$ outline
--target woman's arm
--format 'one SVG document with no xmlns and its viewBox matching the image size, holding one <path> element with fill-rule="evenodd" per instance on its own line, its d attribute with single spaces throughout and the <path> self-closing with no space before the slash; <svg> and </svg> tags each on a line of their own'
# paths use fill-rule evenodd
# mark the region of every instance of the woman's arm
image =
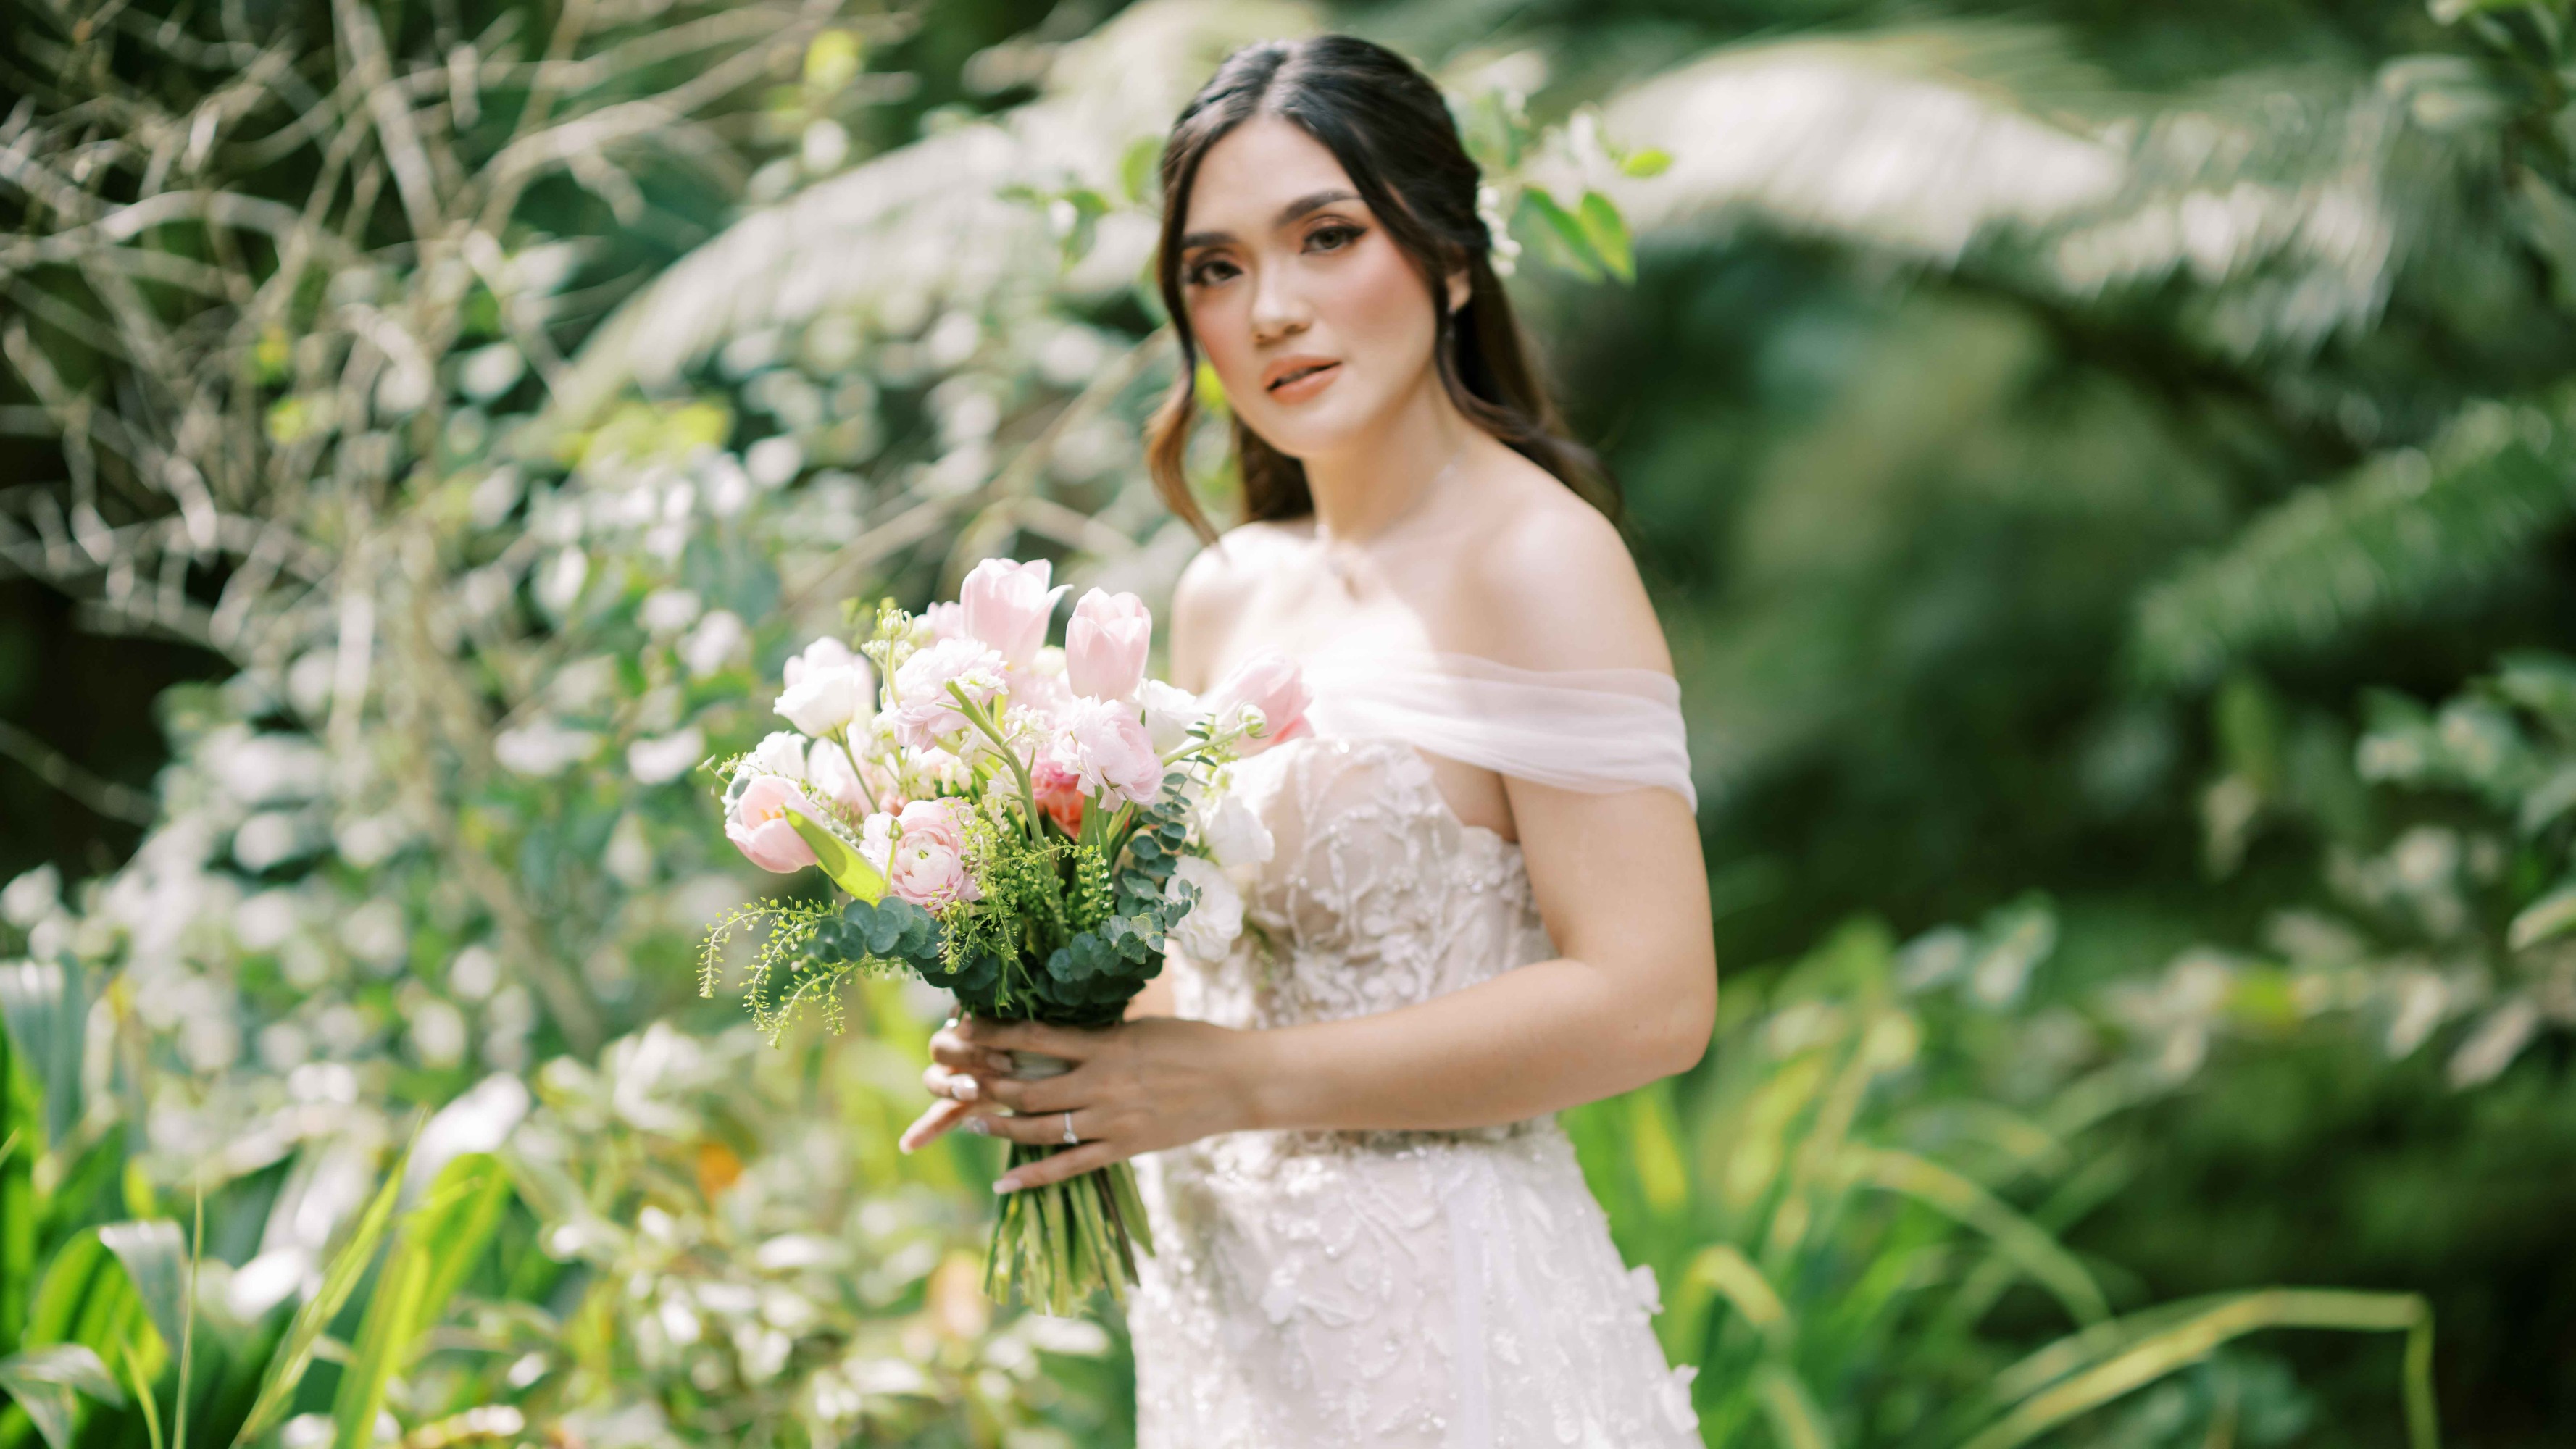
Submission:
<svg viewBox="0 0 2576 1449">
<path fill-rule="evenodd" d="M 1522 966 L 1473 986 L 1381 1014 L 1256 1032 L 1241 1047 L 1250 1128 L 1466 1128 L 1511 1121 L 1611 1096 L 1689 1068 L 1701 1060 L 1714 1023 L 1716 982 L 1705 876 L 1695 823 L 1680 797 L 1660 789 L 1592 796 L 1512 782 L 1508 788 L 1541 914 L 1563 955 Z"/>
</svg>

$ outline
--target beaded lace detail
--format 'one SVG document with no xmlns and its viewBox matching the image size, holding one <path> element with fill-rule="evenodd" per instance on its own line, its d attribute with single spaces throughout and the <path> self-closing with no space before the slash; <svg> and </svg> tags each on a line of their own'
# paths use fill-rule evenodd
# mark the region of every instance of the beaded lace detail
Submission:
<svg viewBox="0 0 2576 1449">
<path fill-rule="evenodd" d="M 1650 1268 L 1626 1269 L 1553 1114 L 1490 1128 L 1435 1132 L 1247 1132 L 1222 1135 L 1136 1160 L 1157 1248 L 1128 1307 L 1137 1365 L 1139 1449 L 1321 1449 L 1325 1446 L 1444 1446 L 1448 1449 L 1680 1449 L 1701 1444 L 1688 1388 L 1696 1369 L 1668 1367 L 1649 1324 L 1659 1296 Z M 1238 786 L 1272 829 L 1278 848 L 1247 896 L 1247 933 L 1222 961 L 1170 960 L 1179 1014 L 1240 1027 L 1268 1027 L 1377 1013 L 1436 996 L 1556 953 L 1537 915 L 1518 845 L 1456 818 L 1412 744 L 1391 738 L 1312 737 L 1288 741 L 1238 766 Z"/>
</svg>

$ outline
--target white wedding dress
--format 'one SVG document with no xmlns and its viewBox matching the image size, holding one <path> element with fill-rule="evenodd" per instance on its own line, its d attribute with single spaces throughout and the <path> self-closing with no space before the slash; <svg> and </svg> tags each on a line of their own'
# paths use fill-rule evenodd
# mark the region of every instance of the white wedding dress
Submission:
<svg viewBox="0 0 2576 1449">
<path fill-rule="evenodd" d="M 1445 1449 L 1697 1449 L 1690 1368 L 1669 1368 L 1650 1327 L 1658 1293 L 1649 1268 L 1625 1268 L 1554 1115 L 1469 1131 L 1234 1132 L 1135 1159 L 1157 1252 L 1142 1258 L 1128 1313 L 1137 1367 L 1139 1449 L 1341 1449 L 1345 1446 L 1441 1446 Z M 1692 798 L 1674 683 L 1640 669 L 1535 673 L 1456 655 L 1404 655 L 1308 666 L 1316 736 L 1289 740 L 1237 765 L 1237 784 L 1273 831 L 1277 849 L 1247 894 L 1247 932 L 1222 961 L 1171 960 L 1178 1014 L 1247 1029 L 1347 1018 L 1417 1003 L 1557 954 L 1537 914 L 1519 846 L 1456 818 L 1417 747 L 1524 779 L 1597 792 L 1660 785 Z"/>
</svg>

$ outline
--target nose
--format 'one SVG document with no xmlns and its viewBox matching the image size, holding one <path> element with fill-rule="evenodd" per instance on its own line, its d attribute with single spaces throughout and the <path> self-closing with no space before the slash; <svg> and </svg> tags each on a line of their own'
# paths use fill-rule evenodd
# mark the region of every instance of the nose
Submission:
<svg viewBox="0 0 2576 1449">
<path fill-rule="evenodd" d="M 1311 322 L 1310 313 L 1293 280 L 1295 268 L 1266 266 L 1255 270 L 1253 278 L 1254 289 L 1249 319 L 1256 343 L 1268 345 L 1302 332 Z"/>
</svg>

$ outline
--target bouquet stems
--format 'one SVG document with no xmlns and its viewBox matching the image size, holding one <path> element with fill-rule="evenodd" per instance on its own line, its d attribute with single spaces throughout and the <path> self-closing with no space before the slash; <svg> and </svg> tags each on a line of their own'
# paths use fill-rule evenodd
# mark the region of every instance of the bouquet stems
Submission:
<svg viewBox="0 0 2576 1449">
<path fill-rule="evenodd" d="M 1061 1317 L 1077 1313 L 1095 1290 L 1104 1288 L 1123 1303 L 1125 1285 L 1136 1281 L 1135 1250 L 1153 1251 L 1146 1215 L 1130 1162 L 1121 1161 L 1062 1182 L 1021 1189 L 1005 1196 L 988 1252 L 984 1291 L 996 1302 L 1008 1302 L 1014 1293 L 1030 1307 Z M 1072 1064 L 1043 1054 L 1014 1051 L 1014 1075 L 1025 1080 L 1058 1075 Z M 1057 1146 L 1012 1143 L 1006 1169 L 1014 1170 L 1069 1149 Z"/>
</svg>

